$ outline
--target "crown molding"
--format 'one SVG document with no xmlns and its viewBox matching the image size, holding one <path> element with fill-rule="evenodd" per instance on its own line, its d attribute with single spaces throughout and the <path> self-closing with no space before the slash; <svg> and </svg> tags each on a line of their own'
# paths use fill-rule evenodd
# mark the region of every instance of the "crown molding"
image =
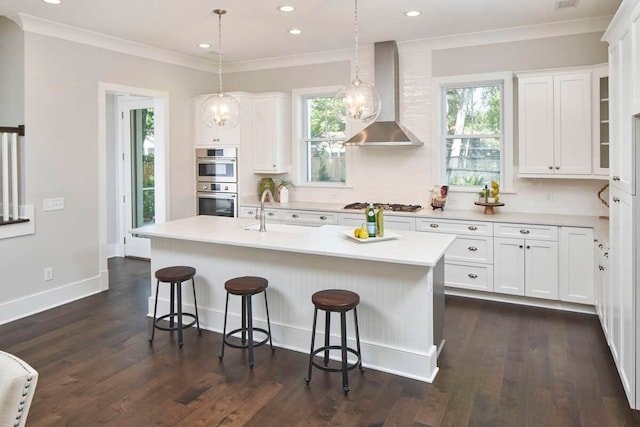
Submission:
<svg viewBox="0 0 640 427">
<path fill-rule="evenodd" d="M 210 72 L 217 72 L 216 63 L 201 59 L 138 43 L 56 22 L 21 13 L 17 13 L 7 17 L 19 25 L 24 32 L 34 33 L 92 46 L 135 56 L 199 70 Z"/>
<path fill-rule="evenodd" d="M 216 63 L 206 60 L 177 53 L 67 25 L 25 14 L 20 13 L 7 16 L 17 23 L 23 31 L 35 33 L 158 61 L 214 73 L 218 72 Z M 433 50 L 552 37 L 593 32 L 605 31 L 611 21 L 612 15 L 586 19 L 542 24 L 471 33 L 398 42 L 399 45 L 409 46 L 414 45 L 424 49 Z M 337 50 L 236 62 L 225 64 L 225 73 L 242 72 L 353 60 L 353 48 Z"/>
<path fill-rule="evenodd" d="M 640 8 L 636 9 L 636 8 L 640 3 L 638 0 L 624 0 L 618 9 L 604 35 L 603 36 L 603 40 L 608 42 L 611 44 L 620 39 L 630 23 L 636 19 Z"/>
</svg>

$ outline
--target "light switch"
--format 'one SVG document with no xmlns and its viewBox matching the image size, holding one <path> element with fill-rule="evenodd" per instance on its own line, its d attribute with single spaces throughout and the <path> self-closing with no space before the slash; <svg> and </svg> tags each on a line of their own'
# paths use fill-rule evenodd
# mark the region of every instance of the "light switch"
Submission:
<svg viewBox="0 0 640 427">
<path fill-rule="evenodd" d="M 43 210 L 46 211 L 63 210 L 64 208 L 64 198 L 51 198 L 47 199 L 44 199 L 43 204 Z"/>
</svg>

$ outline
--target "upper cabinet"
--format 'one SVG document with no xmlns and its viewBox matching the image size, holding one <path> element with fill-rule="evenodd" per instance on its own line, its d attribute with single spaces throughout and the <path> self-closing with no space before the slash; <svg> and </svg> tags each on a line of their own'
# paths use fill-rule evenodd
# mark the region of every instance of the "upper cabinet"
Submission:
<svg viewBox="0 0 640 427">
<path fill-rule="evenodd" d="M 266 93 L 253 95 L 253 172 L 268 174 L 286 173 L 289 161 L 287 154 L 290 152 L 291 130 L 290 96 L 284 93 Z"/>
<path fill-rule="evenodd" d="M 610 115 L 609 100 L 609 87 L 608 66 L 604 64 L 595 69 L 592 76 L 593 119 L 592 128 L 593 150 L 593 170 L 594 174 L 599 175 L 608 176 L 609 172 L 609 163 L 610 155 L 609 151 L 610 143 L 610 128 L 609 119 Z"/>
<path fill-rule="evenodd" d="M 592 80 L 592 71 L 583 69 L 574 71 L 558 70 L 548 72 L 519 74 L 518 79 L 519 173 L 520 177 L 544 177 L 585 178 L 593 176 L 592 166 L 594 146 L 591 122 L 593 105 L 591 96 Z"/>
</svg>

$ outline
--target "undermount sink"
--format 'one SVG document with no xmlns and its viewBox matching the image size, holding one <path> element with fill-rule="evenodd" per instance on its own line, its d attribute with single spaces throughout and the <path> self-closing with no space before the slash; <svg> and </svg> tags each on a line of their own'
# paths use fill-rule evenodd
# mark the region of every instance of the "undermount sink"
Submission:
<svg viewBox="0 0 640 427">
<path fill-rule="evenodd" d="M 266 223 L 266 232 L 272 231 L 292 233 L 303 233 L 309 231 L 309 227 L 304 226 L 292 225 L 276 223 Z M 261 224 L 257 223 L 244 227 L 245 230 L 259 231 L 260 225 Z"/>
</svg>

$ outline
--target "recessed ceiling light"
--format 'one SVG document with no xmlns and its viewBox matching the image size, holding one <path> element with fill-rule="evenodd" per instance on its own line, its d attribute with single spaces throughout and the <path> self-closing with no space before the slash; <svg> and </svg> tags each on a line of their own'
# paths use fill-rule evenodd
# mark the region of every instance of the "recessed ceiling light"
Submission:
<svg viewBox="0 0 640 427">
<path fill-rule="evenodd" d="M 409 11 L 405 13 L 406 16 L 411 17 L 416 17 L 421 15 L 421 12 L 419 11 Z"/>
<path fill-rule="evenodd" d="M 298 35 L 302 34 L 302 30 L 294 28 L 289 30 L 288 33 L 292 35 Z"/>
<path fill-rule="evenodd" d="M 199 42 L 198 47 L 203 49 L 207 49 L 211 47 L 211 45 L 207 43 L 200 43 Z"/>
<path fill-rule="evenodd" d="M 53 4 L 58 5 L 56 4 L 61 4 L 61 0 L 43 0 L 44 2 L 49 4 Z"/>
<path fill-rule="evenodd" d="M 283 5 L 278 7 L 278 10 L 282 12 L 293 12 L 295 9 L 295 7 L 288 5 Z"/>
</svg>

